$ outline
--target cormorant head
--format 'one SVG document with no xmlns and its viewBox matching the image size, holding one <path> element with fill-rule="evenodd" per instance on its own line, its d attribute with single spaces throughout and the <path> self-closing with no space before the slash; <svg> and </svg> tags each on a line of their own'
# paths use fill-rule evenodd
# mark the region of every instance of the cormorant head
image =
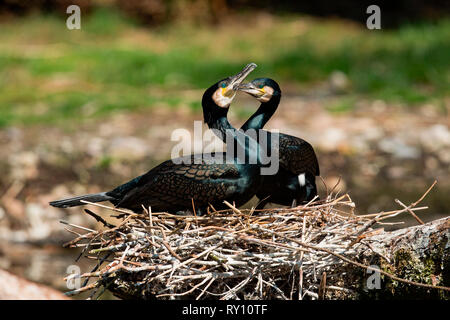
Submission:
<svg viewBox="0 0 450 320">
<path fill-rule="evenodd" d="M 251 63 L 246 66 L 237 74 L 222 80 L 216 83 L 206 90 L 203 95 L 202 102 L 204 117 L 204 121 L 211 125 L 215 118 L 221 115 L 226 115 L 229 107 L 237 92 L 238 87 L 241 83 L 258 65 Z"/>
<path fill-rule="evenodd" d="M 238 86 L 238 90 L 243 91 L 251 95 L 260 101 L 264 103 L 269 102 L 273 98 L 281 98 L 281 90 L 277 82 L 272 79 L 268 78 L 258 78 L 248 83 L 242 83 Z"/>
</svg>

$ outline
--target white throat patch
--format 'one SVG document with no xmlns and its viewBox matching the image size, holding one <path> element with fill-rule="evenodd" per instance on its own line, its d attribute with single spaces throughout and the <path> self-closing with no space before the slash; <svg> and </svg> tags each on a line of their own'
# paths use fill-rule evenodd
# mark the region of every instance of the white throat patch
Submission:
<svg viewBox="0 0 450 320">
<path fill-rule="evenodd" d="M 298 175 L 298 180 L 301 187 L 305 186 L 306 184 L 306 182 L 305 173 L 301 173 L 303 174 Z"/>
<path fill-rule="evenodd" d="M 258 98 L 259 101 L 264 103 L 269 101 L 272 97 L 274 92 L 274 89 L 268 86 L 264 86 L 264 95 Z"/>
<path fill-rule="evenodd" d="M 222 92 L 222 88 L 218 88 L 214 93 L 212 99 L 213 97 L 213 101 L 220 107 L 225 108 L 229 106 L 233 100 L 236 94 L 236 92 L 234 92 L 234 94 L 228 97 L 223 95 Z"/>
</svg>

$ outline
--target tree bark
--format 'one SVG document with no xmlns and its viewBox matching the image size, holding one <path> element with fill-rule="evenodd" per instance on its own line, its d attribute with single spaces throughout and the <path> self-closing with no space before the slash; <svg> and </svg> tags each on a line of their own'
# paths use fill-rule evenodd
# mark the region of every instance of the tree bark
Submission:
<svg viewBox="0 0 450 320">
<path fill-rule="evenodd" d="M 450 287 L 450 216 L 426 224 L 405 228 L 389 232 L 381 232 L 374 236 L 361 239 L 360 244 L 355 245 L 356 253 L 351 255 L 342 255 L 346 258 L 360 264 L 359 266 L 339 258 L 328 270 L 317 270 L 318 274 L 323 276 L 325 271 L 325 281 L 318 279 L 324 286 L 320 297 L 313 293 L 309 297 L 325 299 L 450 299 L 449 291 L 433 288 L 420 287 L 413 284 L 395 280 L 382 273 L 386 272 L 401 279 L 429 285 Z M 119 279 L 114 277 L 107 287 L 117 297 L 125 299 L 151 299 L 152 295 L 146 290 L 134 285 L 134 280 L 127 281 L 125 276 Z M 377 274 L 372 270 L 362 268 L 361 264 L 379 268 L 382 272 Z M 305 282 L 304 287 L 308 287 Z"/>
<path fill-rule="evenodd" d="M 446 217 L 425 224 L 383 233 L 364 239 L 364 243 L 368 243 L 371 248 L 361 246 L 355 259 L 366 265 L 376 266 L 383 271 L 403 279 L 429 285 L 450 287 L 450 217 Z M 354 293 L 343 292 L 339 298 L 362 299 L 393 299 L 397 298 L 406 299 L 450 299 L 450 291 L 421 287 L 395 280 L 383 274 L 379 274 L 380 280 L 377 284 L 375 271 L 359 268 L 350 264 L 344 263 L 339 267 L 344 275 L 342 283 L 343 287 L 352 289 Z"/>
</svg>

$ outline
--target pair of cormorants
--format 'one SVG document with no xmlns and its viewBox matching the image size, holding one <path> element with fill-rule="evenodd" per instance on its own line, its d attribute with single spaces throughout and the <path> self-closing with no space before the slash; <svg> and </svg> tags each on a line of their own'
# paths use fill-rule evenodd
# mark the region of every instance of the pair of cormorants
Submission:
<svg viewBox="0 0 450 320">
<path fill-rule="evenodd" d="M 262 157 L 259 138 L 254 138 L 244 133 L 249 129 L 261 130 L 277 109 L 281 96 L 280 86 L 273 80 L 266 78 L 256 79 L 248 83 L 242 82 L 257 65 L 251 63 L 237 74 L 217 82 L 204 92 L 202 102 L 204 121 L 227 144 L 227 153 L 232 140 L 234 151 L 231 160 L 225 152 L 194 155 L 167 160 L 144 174 L 110 191 L 86 195 L 50 202 L 52 206 L 63 208 L 84 205 L 83 200 L 91 202 L 110 201 L 114 206 L 137 211 L 150 207 L 155 212 L 162 211 L 174 213 L 191 211 L 194 206 L 197 214 L 203 214 L 210 205 L 217 210 L 225 208 L 224 200 L 239 206 L 247 202 L 255 195 L 260 199 L 262 206 L 269 202 L 284 205 L 312 200 L 317 194 L 315 176 L 319 176 L 319 168 L 316 156 L 311 145 L 302 139 L 284 134 L 279 134 L 279 143 L 272 146 L 268 138 L 268 149 L 278 148 L 279 160 L 279 171 L 273 175 L 261 175 Z M 227 120 L 227 112 L 238 90 L 251 95 L 261 102 L 260 107 L 247 121 L 240 130 L 235 129 Z M 270 138 L 271 133 L 266 132 Z"/>
</svg>

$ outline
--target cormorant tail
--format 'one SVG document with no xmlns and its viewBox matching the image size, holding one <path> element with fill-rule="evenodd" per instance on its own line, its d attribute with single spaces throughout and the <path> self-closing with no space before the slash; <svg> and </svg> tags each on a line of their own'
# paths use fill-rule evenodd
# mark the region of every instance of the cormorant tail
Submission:
<svg viewBox="0 0 450 320">
<path fill-rule="evenodd" d="M 71 198 L 53 201 L 49 203 L 52 206 L 60 208 L 74 207 L 75 206 L 76 206 L 84 205 L 87 204 L 80 201 L 83 200 L 91 202 L 99 202 L 112 200 L 116 200 L 117 199 L 107 194 L 107 192 L 101 192 L 103 193 L 89 194 L 75 197 Z"/>
</svg>

